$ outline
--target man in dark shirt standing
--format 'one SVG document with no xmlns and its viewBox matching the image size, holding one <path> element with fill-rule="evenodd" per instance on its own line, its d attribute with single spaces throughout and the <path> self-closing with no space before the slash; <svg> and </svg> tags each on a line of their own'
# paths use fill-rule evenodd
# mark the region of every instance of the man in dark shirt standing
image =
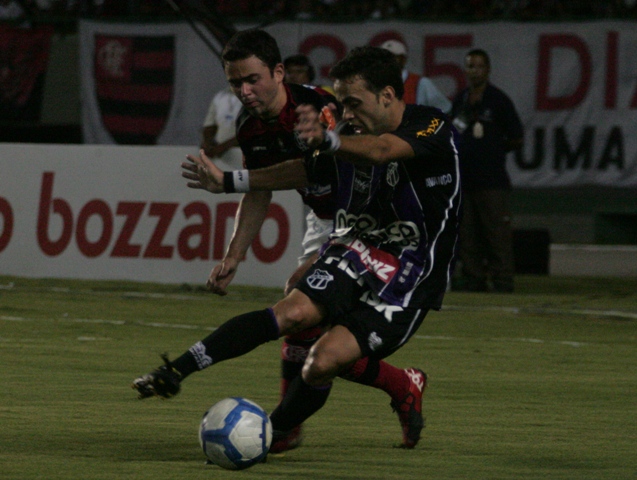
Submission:
<svg viewBox="0 0 637 480">
<path fill-rule="evenodd" d="M 459 147 L 463 196 L 463 213 L 461 219 L 459 237 L 459 258 L 462 264 L 462 276 L 454 285 L 454 289 L 473 291 L 489 291 L 488 279 L 492 280 L 492 289 L 497 292 L 512 292 L 514 288 L 514 275 L 510 198 L 511 183 L 506 168 L 506 154 L 510 151 L 521 147 L 523 142 L 523 131 L 520 119 L 510 98 L 501 90 L 489 83 L 490 61 L 488 54 L 484 50 L 477 49 L 469 51 L 465 58 L 465 70 L 469 85 L 454 98 L 452 109 L 453 123 L 462 135 Z"/>
</svg>

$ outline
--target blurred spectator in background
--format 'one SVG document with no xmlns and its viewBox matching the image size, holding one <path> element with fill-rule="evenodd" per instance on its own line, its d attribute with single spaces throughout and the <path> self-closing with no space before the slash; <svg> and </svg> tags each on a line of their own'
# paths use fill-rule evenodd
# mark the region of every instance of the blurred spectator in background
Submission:
<svg viewBox="0 0 637 480">
<path fill-rule="evenodd" d="M 297 54 L 288 57 L 284 60 L 285 76 L 285 81 L 288 83 L 292 83 L 304 85 L 314 85 L 315 74 L 315 70 L 310 60 L 306 55 L 301 54 Z M 320 88 L 332 94 L 334 94 L 332 87 L 328 85 L 319 85 Z"/>
<path fill-rule="evenodd" d="M 314 18 L 316 11 L 313 4 L 313 0 L 300 0 L 297 2 L 293 2 L 292 8 L 293 14 L 294 19 L 301 20 L 309 20 Z"/>
<path fill-rule="evenodd" d="M 521 122 L 513 103 L 503 91 L 489 83 L 490 59 L 485 50 L 475 49 L 468 52 L 465 58 L 465 71 L 469 86 L 460 92 L 453 100 L 452 121 L 462 136 L 459 145 L 463 210 L 460 222 L 458 255 L 461 263 L 461 276 L 455 279 L 452 288 L 456 290 L 477 291 L 489 291 L 489 280 L 493 291 L 509 293 L 514 290 L 514 267 L 510 201 L 511 182 L 506 169 L 506 153 L 523 145 L 523 131 Z"/>
<path fill-rule="evenodd" d="M 0 22 L 5 22 L 25 28 L 31 27 L 28 19 L 27 10 L 23 7 L 21 3 L 16 0 L 0 0 Z"/>
<path fill-rule="evenodd" d="M 286 0 L 176 0 L 179 5 L 213 10 L 228 18 L 267 18 L 268 23 L 274 19 L 292 18 L 298 20 L 327 20 L 335 18 L 342 20 L 402 18 L 427 20 L 440 19 L 455 21 L 478 21 L 496 19 L 525 20 L 571 20 L 575 17 L 597 19 L 634 17 L 637 12 L 637 0 L 299 0 L 294 2 Z M 19 4 L 28 14 L 72 18 L 78 15 L 119 17 L 136 16 L 173 16 L 178 15 L 166 1 L 150 0 L 0 0 L 0 4 Z"/>
<path fill-rule="evenodd" d="M 403 100 L 408 104 L 417 104 L 436 107 L 448 114 L 451 109 L 451 102 L 442 94 L 431 80 L 426 77 L 410 72 L 406 69 L 407 57 L 407 48 L 401 41 L 391 39 L 384 42 L 380 47 L 389 51 L 393 54 L 402 69 L 402 74 L 405 90 Z"/>
<path fill-rule="evenodd" d="M 375 19 L 384 19 L 393 17 L 397 15 L 401 12 L 401 7 L 400 3 L 396 0 L 374 0 L 369 2 L 372 6 L 370 16 L 370 18 Z"/>
<path fill-rule="evenodd" d="M 223 164 L 216 163 L 223 170 L 234 170 L 243 168 L 243 156 L 236 137 L 236 119 L 242 106 L 241 102 L 233 92 L 230 87 L 226 87 L 215 94 L 212 99 L 203 125 L 201 147 L 210 158 L 221 160 Z"/>
<path fill-rule="evenodd" d="M 315 70 L 308 57 L 302 54 L 298 54 L 287 57 L 284 61 L 285 75 L 285 81 L 288 83 L 292 83 L 304 85 L 311 85 L 315 78 Z"/>
</svg>

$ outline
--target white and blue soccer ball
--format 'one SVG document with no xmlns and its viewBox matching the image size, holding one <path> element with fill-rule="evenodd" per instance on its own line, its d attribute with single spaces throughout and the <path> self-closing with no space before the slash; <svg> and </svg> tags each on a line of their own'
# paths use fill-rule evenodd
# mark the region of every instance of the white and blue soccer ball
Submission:
<svg viewBox="0 0 637 480">
<path fill-rule="evenodd" d="M 200 427 L 199 436 L 201 446 L 205 454 L 211 462 L 226 469 L 237 470 L 248 468 L 260 462 L 267 454 L 272 441 L 272 425 L 266 412 L 257 404 L 244 398 L 236 397 L 231 397 L 222 400 L 211 407 L 203 416 Z"/>
</svg>

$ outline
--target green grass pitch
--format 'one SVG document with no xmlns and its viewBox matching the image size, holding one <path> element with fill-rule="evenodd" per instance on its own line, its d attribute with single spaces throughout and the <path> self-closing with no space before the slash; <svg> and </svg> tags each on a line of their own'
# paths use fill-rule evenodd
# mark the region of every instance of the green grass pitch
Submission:
<svg viewBox="0 0 637 480">
<path fill-rule="evenodd" d="M 431 312 L 414 338 L 388 361 L 400 367 L 417 366 L 428 372 L 431 381 L 423 402 L 427 424 L 420 445 L 412 451 L 391 448 L 400 440 L 399 424 L 384 392 L 337 379 L 327 406 L 306 422 L 304 446 L 245 471 L 233 472 L 206 465 L 196 437 L 201 415 L 215 402 L 227 396 L 245 396 L 271 411 L 278 401 L 280 342 L 271 342 L 243 357 L 216 365 L 187 379 L 175 399 L 138 401 L 130 385 L 133 378 L 160 365 L 159 353 L 168 352 L 174 358 L 232 315 L 266 307 L 280 298 L 280 290 L 234 286 L 228 297 L 217 297 L 191 286 L 0 277 L 0 479 L 105 479 L 328 479 L 395 480 L 424 479 L 637 479 L 637 279 L 581 279 L 577 278 L 519 277 L 514 295 L 448 293 L 441 312 Z"/>
</svg>

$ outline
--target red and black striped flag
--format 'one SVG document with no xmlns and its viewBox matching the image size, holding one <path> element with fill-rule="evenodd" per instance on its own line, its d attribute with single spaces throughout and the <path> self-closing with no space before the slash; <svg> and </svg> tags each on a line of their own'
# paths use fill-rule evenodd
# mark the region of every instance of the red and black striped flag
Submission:
<svg viewBox="0 0 637 480">
<path fill-rule="evenodd" d="M 96 34 L 94 68 L 96 92 L 104 126 L 117 144 L 155 144 L 166 124 L 170 111 L 173 96 L 175 53 L 175 36 L 117 36 Z"/>
<path fill-rule="evenodd" d="M 31 29 L 0 25 L 0 120 L 36 122 L 40 121 L 44 84 L 44 79 L 47 69 L 53 28 L 49 26 L 44 26 Z"/>
</svg>

